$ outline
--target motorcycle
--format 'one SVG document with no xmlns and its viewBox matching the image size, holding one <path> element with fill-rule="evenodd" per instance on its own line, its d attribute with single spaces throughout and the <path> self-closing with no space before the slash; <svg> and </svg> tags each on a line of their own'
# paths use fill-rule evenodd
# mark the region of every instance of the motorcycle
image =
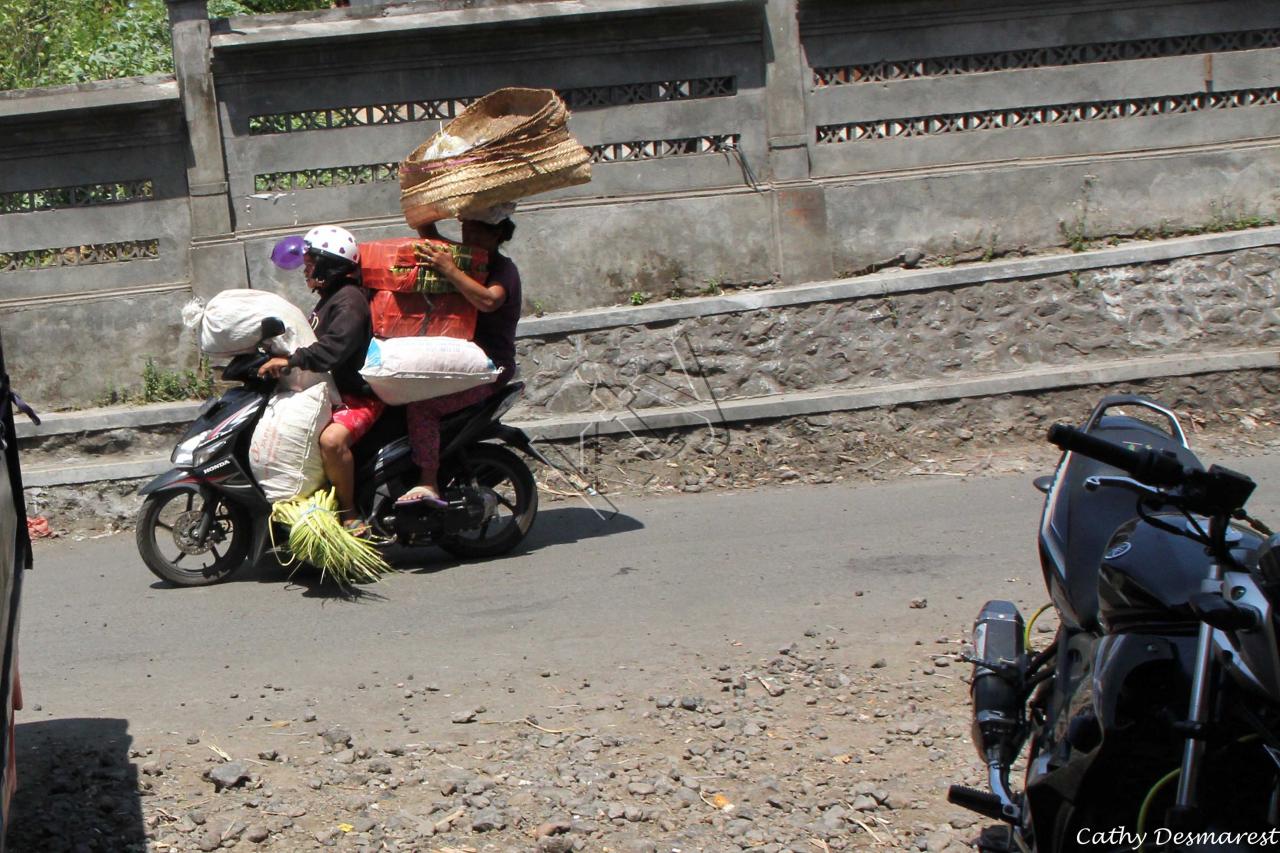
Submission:
<svg viewBox="0 0 1280 853">
<path fill-rule="evenodd" d="M 439 481 L 446 508 L 396 507 L 395 501 L 418 481 L 418 467 L 412 462 L 403 407 L 389 407 L 372 430 L 354 446 L 357 512 L 370 528 L 375 544 L 415 546 L 434 544 L 461 558 L 485 558 L 508 553 L 522 541 L 534 523 L 538 507 L 537 489 L 529 465 L 512 450 L 551 465 L 521 429 L 500 423 L 503 415 L 514 405 L 524 387 L 522 382 L 511 382 L 482 402 L 442 419 Z M 260 351 L 233 357 L 222 373 L 224 381 L 241 383 L 217 399 L 208 401 L 177 444 L 170 458 L 175 467 L 142 487 L 143 503 L 136 526 L 137 547 L 146 566 L 161 579 L 182 586 L 201 586 L 221 581 L 244 563 L 257 563 L 272 541 L 287 542 L 287 533 L 273 536 L 270 504 L 252 473 L 247 454 L 253 431 L 276 387 L 276 380 L 259 378 L 257 370 L 270 356 Z M 262 341 L 283 333 L 285 324 L 274 317 L 262 321 Z"/>
<path fill-rule="evenodd" d="M 1121 394 L 1102 399 L 1081 428 L 1055 424 L 1048 440 L 1064 451 L 1054 474 L 1035 481 L 1045 497 L 1038 542 L 1043 574 L 1060 626 L 1049 646 L 1032 649 L 1030 626 L 1011 601 L 988 601 L 977 616 L 972 641 L 972 737 L 986 769 L 988 791 L 952 785 L 948 800 L 1003 824 L 980 840 L 981 849 L 1006 851 L 1117 850 L 1252 850 L 1280 843 L 1280 681 L 1276 607 L 1280 602 L 1280 538 L 1243 510 L 1256 485 L 1249 477 L 1216 465 L 1206 470 L 1190 449 L 1175 414 L 1145 398 Z M 1025 778 L 1020 792 L 1011 786 L 1011 770 L 1025 748 Z"/>
</svg>

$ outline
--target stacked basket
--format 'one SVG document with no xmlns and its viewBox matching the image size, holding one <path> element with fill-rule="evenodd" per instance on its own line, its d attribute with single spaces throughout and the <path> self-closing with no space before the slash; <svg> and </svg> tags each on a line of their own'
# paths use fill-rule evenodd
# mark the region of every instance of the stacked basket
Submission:
<svg viewBox="0 0 1280 853">
<path fill-rule="evenodd" d="M 539 193 L 590 181 L 590 153 L 570 135 L 567 127 L 568 109 L 552 89 L 502 88 L 478 100 L 408 156 L 400 167 L 401 203 L 408 224 L 414 228 L 446 218 L 464 218 L 489 207 Z"/>
</svg>

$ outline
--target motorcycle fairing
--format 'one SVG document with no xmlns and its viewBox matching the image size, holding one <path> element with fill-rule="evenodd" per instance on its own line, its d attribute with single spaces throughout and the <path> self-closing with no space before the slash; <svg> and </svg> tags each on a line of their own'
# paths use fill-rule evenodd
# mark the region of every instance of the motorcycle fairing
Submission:
<svg viewBox="0 0 1280 853">
<path fill-rule="evenodd" d="M 1105 636 L 1092 645 L 1091 659 L 1058 710 L 1051 729 L 1054 748 L 1041 751 L 1028 767 L 1026 793 L 1035 820 L 1034 831 L 1038 838 L 1054 838 L 1064 825 L 1063 821 L 1088 820 L 1088 815 L 1077 817 L 1073 815 L 1086 790 L 1094 798 L 1114 805 L 1116 798 L 1134 797 L 1131 809 L 1119 809 L 1136 814 L 1142 798 L 1153 782 L 1168 771 L 1169 756 L 1163 749 L 1135 761 L 1133 727 L 1144 715 L 1132 702 L 1143 696 L 1168 703 L 1171 697 L 1188 696 L 1196 637 L 1174 639 L 1142 634 Z M 1088 635 L 1079 635 L 1074 646 L 1086 649 L 1090 641 Z M 1104 798 L 1096 794 L 1100 786 L 1110 791 Z M 1157 685 L 1155 690 L 1142 688 L 1140 684 Z"/>
<path fill-rule="evenodd" d="M 524 382 L 513 382 L 497 390 L 488 398 L 473 406 L 445 417 L 441 422 L 441 458 L 448 456 L 458 448 L 478 440 L 478 435 L 500 417 L 500 411 L 505 411 L 514 397 L 521 393 L 524 387 Z"/>
<path fill-rule="evenodd" d="M 242 387 L 236 387 L 229 390 L 210 405 L 206 404 L 197 418 L 188 428 L 183 437 L 185 439 L 204 431 L 211 431 L 206 440 L 214 440 L 225 435 L 264 408 L 265 402 L 259 393 Z"/>
<path fill-rule="evenodd" d="M 1124 472 L 1082 455 L 1067 453 L 1061 458 L 1043 513 L 1039 537 L 1039 551 L 1046 582 L 1065 622 L 1075 628 L 1098 630 L 1098 573 L 1104 551 L 1114 531 L 1134 516 L 1136 500 L 1132 493 L 1116 488 L 1085 491 L 1083 481 L 1090 476 L 1123 476 Z M 1090 432 L 1109 441 L 1173 451 L 1184 466 L 1202 467 L 1194 455 L 1170 434 L 1145 422 L 1123 415 L 1100 417 Z"/>
<path fill-rule="evenodd" d="M 1280 630 L 1270 600 L 1258 587 L 1255 578 L 1250 574 L 1238 572 L 1227 572 L 1224 576 L 1223 588 L 1234 603 L 1254 609 L 1259 615 L 1260 626 L 1257 631 L 1243 633 L 1216 631 L 1213 636 L 1218 656 L 1227 672 L 1243 687 L 1274 702 L 1280 702 L 1280 661 L 1273 652 L 1280 644 Z"/>
<path fill-rule="evenodd" d="M 1188 538 L 1174 535 L 1134 517 L 1122 525 L 1112 538 L 1102 559 L 1098 582 L 1099 621 L 1107 634 L 1134 631 L 1152 634 L 1181 634 L 1198 632 L 1200 621 L 1191 608 L 1191 598 L 1200 592 L 1204 573 L 1204 545 Z M 1232 535 L 1236 540 L 1233 556 L 1247 560 L 1262 542 L 1256 534 L 1244 528 L 1232 527 Z M 1182 514 L 1162 513 L 1153 517 L 1171 526 L 1184 527 L 1189 523 Z"/>
</svg>

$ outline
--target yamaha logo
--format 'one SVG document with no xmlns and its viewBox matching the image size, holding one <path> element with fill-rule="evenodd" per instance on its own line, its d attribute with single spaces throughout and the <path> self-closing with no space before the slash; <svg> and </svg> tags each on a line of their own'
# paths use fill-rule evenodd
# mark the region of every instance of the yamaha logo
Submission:
<svg viewBox="0 0 1280 853">
<path fill-rule="evenodd" d="M 1132 546 L 1130 542 L 1126 541 L 1118 544 L 1109 549 L 1104 555 L 1104 559 L 1109 560 L 1114 560 L 1126 554 L 1130 551 Z"/>
</svg>

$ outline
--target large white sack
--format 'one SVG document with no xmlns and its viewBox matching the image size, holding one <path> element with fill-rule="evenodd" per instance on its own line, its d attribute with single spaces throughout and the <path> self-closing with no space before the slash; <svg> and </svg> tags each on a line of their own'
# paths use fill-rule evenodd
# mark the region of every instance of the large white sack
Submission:
<svg viewBox="0 0 1280 853">
<path fill-rule="evenodd" d="M 285 333 L 265 341 L 264 348 L 272 355 L 289 356 L 298 348 L 316 343 L 316 337 L 303 311 L 282 297 L 266 291 L 243 288 L 234 288 L 217 293 L 200 312 L 191 303 L 184 311 L 184 320 L 189 324 L 198 316 L 199 330 L 199 348 L 207 355 L 230 356 L 254 352 L 260 340 L 262 320 L 276 316 L 284 323 Z M 326 378 L 327 374 L 295 369 L 279 378 L 279 386 L 287 390 L 301 390 L 309 388 Z"/>
<path fill-rule="evenodd" d="M 317 340 L 303 311 L 282 297 L 270 292 L 245 288 L 234 288 L 219 292 L 205 306 L 200 320 L 199 345 L 202 352 L 211 355 L 228 356 L 253 352 L 260 340 L 262 321 L 269 317 L 278 317 L 285 325 L 285 333 L 266 341 L 266 348 L 274 354 L 287 356 L 302 346 L 308 346 Z"/>
<path fill-rule="evenodd" d="M 331 419 L 331 408 L 327 384 L 317 384 L 305 390 L 277 392 L 269 401 L 253 434 L 249 450 L 250 465 L 268 500 L 274 502 L 311 494 L 324 483 L 325 478 L 318 440 L 320 433 Z"/>
<path fill-rule="evenodd" d="M 361 373 L 377 396 L 388 404 L 397 405 L 434 398 L 495 381 L 501 373 L 480 347 L 473 342 L 447 337 L 431 336 L 395 338 L 371 341 Z"/>
</svg>

